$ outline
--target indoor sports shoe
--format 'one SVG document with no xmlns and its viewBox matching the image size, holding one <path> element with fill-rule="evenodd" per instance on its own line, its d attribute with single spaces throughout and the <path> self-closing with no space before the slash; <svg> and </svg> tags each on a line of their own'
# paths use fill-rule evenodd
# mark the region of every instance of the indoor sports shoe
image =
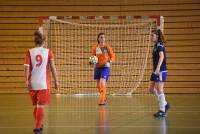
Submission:
<svg viewBox="0 0 200 134">
<path fill-rule="evenodd" d="M 100 100 L 99 105 L 106 105 L 106 101 L 107 103 L 106 99 L 102 99 L 104 100 Z"/>
<path fill-rule="evenodd" d="M 35 129 L 33 130 L 34 134 L 42 134 L 42 130 L 40 129 Z"/>
<path fill-rule="evenodd" d="M 101 101 L 100 103 L 99 101 L 99 105 L 106 105 L 106 102 L 105 101 Z"/>
<path fill-rule="evenodd" d="M 154 117 L 165 117 L 166 115 L 166 113 L 162 111 L 159 110 L 158 112 L 154 114 Z"/>
<path fill-rule="evenodd" d="M 170 108 L 170 104 L 168 102 L 165 106 L 165 113 L 167 113 L 167 112 Z"/>
</svg>

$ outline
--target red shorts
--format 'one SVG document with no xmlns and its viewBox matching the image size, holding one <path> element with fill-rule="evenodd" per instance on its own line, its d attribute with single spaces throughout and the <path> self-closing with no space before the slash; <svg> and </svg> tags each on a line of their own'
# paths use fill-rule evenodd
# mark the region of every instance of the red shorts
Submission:
<svg viewBox="0 0 200 134">
<path fill-rule="evenodd" d="M 31 90 L 30 89 L 29 94 L 31 98 L 33 106 L 34 105 L 38 104 L 41 105 L 49 104 L 50 102 L 50 90 L 48 89 L 46 90 Z"/>
</svg>

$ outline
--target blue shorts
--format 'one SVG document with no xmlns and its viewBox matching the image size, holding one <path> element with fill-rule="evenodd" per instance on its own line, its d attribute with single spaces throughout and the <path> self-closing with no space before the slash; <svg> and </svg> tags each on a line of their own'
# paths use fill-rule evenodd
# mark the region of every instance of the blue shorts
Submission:
<svg viewBox="0 0 200 134">
<path fill-rule="evenodd" d="M 102 78 L 106 79 L 107 82 L 109 77 L 110 72 L 110 68 L 106 67 L 103 68 L 95 68 L 94 71 L 94 79 L 98 79 Z"/>
<path fill-rule="evenodd" d="M 151 81 L 160 82 L 165 82 L 167 79 L 167 71 L 162 71 L 158 74 L 160 75 L 157 75 L 154 73 L 151 74 L 151 78 L 150 79 Z"/>
</svg>

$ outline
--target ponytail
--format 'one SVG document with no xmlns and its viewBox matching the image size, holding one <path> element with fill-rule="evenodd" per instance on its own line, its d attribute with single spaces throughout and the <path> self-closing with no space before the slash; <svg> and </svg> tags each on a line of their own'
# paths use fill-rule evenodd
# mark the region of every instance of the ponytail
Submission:
<svg viewBox="0 0 200 134">
<path fill-rule="evenodd" d="M 35 38 L 34 39 L 35 44 L 40 46 L 44 43 L 45 39 L 45 38 L 40 31 L 36 31 L 34 34 Z"/>
</svg>

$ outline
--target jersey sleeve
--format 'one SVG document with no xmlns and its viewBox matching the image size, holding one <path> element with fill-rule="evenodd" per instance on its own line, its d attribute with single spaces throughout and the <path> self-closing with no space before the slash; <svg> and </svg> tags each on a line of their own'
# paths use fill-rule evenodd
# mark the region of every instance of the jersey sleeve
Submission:
<svg viewBox="0 0 200 134">
<path fill-rule="evenodd" d="M 26 52 L 25 58 L 25 62 L 24 65 L 26 66 L 30 66 L 31 64 L 31 58 L 29 50 Z"/>
<path fill-rule="evenodd" d="M 49 48 L 48 60 L 54 60 L 54 56 L 53 53 Z"/>
<path fill-rule="evenodd" d="M 159 52 L 164 52 L 164 46 L 160 45 L 159 45 L 157 49 L 159 54 Z"/>
<path fill-rule="evenodd" d="M 108 56 L 109 54 L 110 59 L 112 62 L 115 61 L 115 53 L 113 51 L 112 47 L 108 45 L 107 47 L 108 51 Z"/>
<path fill-rule="evenodd" d="M 164 52 L 164 47 L 160 46 L 158 46 L 158 53 L 163 52 Z"/>
<path fill-rule="evenodd" d="M 96 56 L 96 47 L 92 47 L 92 51 L 91 49 L 92 55 Z"/>
</svg>

